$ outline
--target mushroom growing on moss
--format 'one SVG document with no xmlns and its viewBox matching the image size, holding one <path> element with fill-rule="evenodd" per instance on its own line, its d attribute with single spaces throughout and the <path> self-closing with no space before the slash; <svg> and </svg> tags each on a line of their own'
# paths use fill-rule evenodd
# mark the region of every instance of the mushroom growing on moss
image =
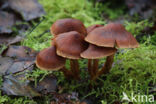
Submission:
<svg viewBox="0 0 156 104">
<path fill-rule="evenodd" d="M 83 23 L 79 20 L 70 18 L 65 18 L 67 19 L 62 19 L 58 20 L 55 22 L 54 23 L 51 27 L 50 31 L 52 35 L 53 33 L 54 37 L 55 38 L 53 38 L 51 43 L 52 45 L 54 44 L 53 40 L 60 35 L 62 35 L 64 33 L 70 34 L 71 33 L 67 33 L 73 31 L 77 32 L 78 35 L 79 33 L 78 38 L 79 36 L 82 38 L 83 36 L 83 39 L 80 40 L 84 40 L 84 35 L 85 36 L 87 35 L 87 31 Z M 61 56 L 63 55 L 66 56 L 68 58 L 70 58 L 70 63 L 71 69 L 73 73 L 74 74 L 70 76 L 73 76 L 78 79 L 78 76 L 75 76 L 76 73 L 79 73 L 78 69 L 79 69 L 78 61 L 75 60 L 80 58 L 80 53 L 78 52 L 82 50 L 77 50 L 77 53 L 67 54 L 66 53 L 66 52 L 61 53 L 60 57 Z M 75 42 L 73 40 L 73 43 L 71 41 L 70 46 L 72 46 L 72 43 L 74 47 L 75 43 L 74 45 Z M 58 53 L 57 51 L 58 55 L 63 51 L 59 51 L 59 49 L 58 48 Z M 74 51 L 76 52 L 76 50 L 72 50 L 71 52 L 75 52 Z M 63 45 L 62 42 L 61 45 Z M 81 36 L 79 35 L 83 35 Z M 60 46 L 59 47 L 60 49 Z"/>
<path fill-rule="evenodd" d="M 55 46 L 51 46 L 51 47 L 44 49 L 38 53 L 37 57 L 36 58 L 36 66 L 42 70 L 55 71 L 61 70 L 67 78 L 68 78 L 68 77 L 70 73 L 71 72 L 67 72 L 69 71 L 64 67 L 66 59 L 57 55 L 56 52 L 56 48 Z"/>
<path fill-rule="evenodd" d="M 139 44 L 133 36 L 132 34 L 127 31 L 126 30 L 123 25 L 114 23 L 110 23 L 112 24 L 108 24 L 105 26 L 96 28 L 93 30 L 85 37 L 85 41 L 90 42 L 88 43 L 93 44 L 97 46 L 103 47 L 107 47 L 114 48 L 114 47 L 121 48 L 136 48 L 140 45 Z M 105 64 L 102 68 L 96 75 L 93 79 L 97 79 L 96 78 L 104 73 L 108 73 L 110 70 L 113 63 L 114 55 L 115 54 L 111 54 L 113 55 L 107 56 Z"/>
<path fill-rule="evenodd" d="M 91 79 L 97 71 L 95 67 L 98 62 L 98 60 L 94 60 L 94 68 L 92 68 L 92 66 L 93 62 L 92 64 L 93 60 L 89 58 L 87 58 L 88 60 L 88 71 L 91 76 Z M 101 27 L 104 25 L 95 24 L 93 25 L 92 25 L 88 27 L 87 28 L 87 35 L 96 28 Z M 89 46 L 90 48 L 90 45 Z M 82 55 L 82 57 L 83 57 L 83 56 Z"/>
<path fill-rule="evenodd" d="M 92 69 L 88 69 L 91 75 L 91 78 L 92 80 L 97 73 L 98 71 L 98 63 L 99 59 L 103 58 L 104 57 L 109 56 L 115 53 L 117 50 L 116 48 L 105 47 L 101 47 L 91 44 L 90 44 L 88 48 L 89 49 L 87 49 L 83 52 L 81 53 L 81 57 L 88 59 L 92 59 L 93 61 L 93 67 L 90 68 Z"/>
<path fill-rule="evenodd" d="M 72 32 L 68 32 L 60 34 L 54 39 L 54 44 L 56 45 L 57 51 L 57 55 L 62 56 L 62 57 L 70 59 L 71 65 L 71 70 L 73 74 L 76 79 L 79 79 L 79 72 L 80 74 L 79 68 L 78 59 L 82 58 L 80 57 L 80 53 L 81 53 L 86 49 L 88 45 L 84 40 L 84 36 L 79 33 L 75 31 L 70 31 Z"/>
<path fill-rule="evenodd" d="M 140 45 L 139 44 L 133 36 L 132 34 L 127 31 L 126 30 L 123 25 L 114 23 L 108 24 L 104 26 L 100 25 L 94 25 L 90 26 L 86 29 L 82 22 L 78 20 L 69 18 L 65 19 L 57 20 L 52 26 L 50 31 L 55 36 L 52 40 L 52 46 L 48 48 L 41 51 L 37 56 L 36 60 L 36 64 L 40 69 L 47 70 L 61 70 L 68 79 L 68 77 L 72 77 L 75 79 L 80 79 L 80 73 L 78 59 L 84 58 L 88 59 L 88 70 L 92 80 L 94 80 L 99 76 L 110 71 L 111 68 L 114 60 L 114 54 L 115 54 L 117 50 L 116 48 L 136 48 Z M 99 59 L 105 57 L 106 57 L 106 61 L 104 65 L 101 69 L 102 70 L 98 70 L 98 67 Z M 64 66 L 66 58 L 70 60 L 70 66 L 71 70 L 67 70 Z"/>
</svg>

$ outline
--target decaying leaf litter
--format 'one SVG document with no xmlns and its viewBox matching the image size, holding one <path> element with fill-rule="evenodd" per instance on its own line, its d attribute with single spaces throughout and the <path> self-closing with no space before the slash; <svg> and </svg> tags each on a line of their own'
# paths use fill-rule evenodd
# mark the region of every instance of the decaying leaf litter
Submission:
<svg viewBox="0 0 156 104">
<path fill-rule="evenodd" d="M 9 46 L 11 44 L 13 44 L 19 42 L 24 38 L 26 34 L 25 33 L 30 26 L 29 24 L 26 24 L 23 22 L 33 20 L 42 16 L 45 14 L 44 10 L 40 4 L 39 4 L 37 0 L 29 0 L 29 2 L 28 2 L 24 0 L 2 0 L 0 3 L 1 3 L 0 10 L 0 43 L 0 47 Z M 14 28 L 19 28 L 18 33 L 15 33 L 18 31 Z M 18 36 L 14 36 L 14 34 L 18 34 Z M 30 5 L 29 6 L 29 7 L 26 6 Z"/>
<path fill-rule="evenodd" d="M 24 38 L 23 34 L 15 36 L 13 36 L 14 32 L 13 28 L 19 25 L 15 24 L 18 22 L 30 21 L 40 17 L 45 14 L 45 13 L 42 7 L 37 1 L 38 0 L 29 0 L 28 2 L 24 0 L 7 0 L 3 1 L 0 2 L 2 2 L 0 10 L 0 45 L 1 47 L 5 46 L 5 48 L 1 51 L 0 66 L 0 74 L 3 78 L 2 91 L 8 95 L 25 96 L 33 97 L 36 96 L 41 96 L 41 93 L 47 93 L 54 92 L 56 89 L 56 83 L 57 79 L 53 76 L 49 76 L 49 77 L 42 80 L 36 88 L 33 84 L 30 84 L 31 80 L 29 80 L 25 79 L 26 75 L 26 73 L 30 72 L 34 69 L 35 59 L 37 52 L 32 49 L 28 47 L 18 45 Z M 28 30 L 22 30 L 22 28 L 21 27 L 21 31 L 25 32 Z M 45 82 L 49 81 L 50 79 L 51 83 L 47 83 Z M 22 16 L 20 18 L 16 18 L 20 16 L 18 15 Z M 31 27 L 27 24 L 28 26 L 26 27 Z M 46 87 L 45 89 L 45 85 L 46 83 Z M 29 6 L 29 7 L 26 6 L 30 5 Z"/>
</svg>

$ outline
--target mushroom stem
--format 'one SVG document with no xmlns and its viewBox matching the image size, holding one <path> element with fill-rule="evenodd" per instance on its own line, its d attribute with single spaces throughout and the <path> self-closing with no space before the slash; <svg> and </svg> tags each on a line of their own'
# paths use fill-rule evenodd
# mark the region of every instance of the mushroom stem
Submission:
<svg viewBox="0 0 156 104">
<path fill-rule="evenodd" d="M 79 81 L 80 77 L 80 72 L 78 60 L 74 60 L 75 62 L 74 61 L 75 66 L 75 70 L 76 74 L 75 72 L 76 76 L 76 80 L 77 78 Z"/>
<path fill-rule="evenodd" d="M 88 59 L 88 74 L 89 72 L 91 79 L 93 77 L 92 66 L 92 59 Z"/>
<path fill-rule="evenodd" d="M 71 58 L 70 61 L 70 69 L 73 74 L 72 70 L 73 72 L 74 69 L 74 64 Z"/>
<path fill-rule="evenodd" d="M 75 76 L 74 72 L 75 74 L 74 70 L 75 71 L 74 63 L 72 59 L 70 59 L 70 72 L 72 77 L 76 77 Z"/>
<path fill-rule="evenodd" d="M 62 71 L 64 75 L 67 79 L 69 79 L 73 76 L 70 75 L 72 75 L 71 71 L 70 71 L 64 67 L 59 70 Z"/>
<path fill-rule="evenodd" d="M 76 60 L 70 59 L 71 68 L 71 72 L 74 78 L 76 79 L 80 79 L 80 75 L 79 77 L 80 73 L 78 60 Z"/>
<path fill-rule="evenodd" d="M 93 69 L 92 69 L 94 76 L 97 74 L 98 70 L 98 64 L 99 60 L 98 59 L 94 59 L 93 62 Z"/>
<path fill-rule="evenodd" d="M 112 66 L 114 60 L 114 56 L 115 54 L 112 55 L 108 56 L 107 55 L 106 61 L 104 65 L 100 71 L 98 71 L 94 78 L 91 80 L 94 80 L 98 77 L 103 74 L 107 74 L 110 70 Z"/>
<path fill-rule="evenodd" d="M 109 73 L 110 70 L 112 66 L 114 60 L 114 56 L 115 54 L 109 56 L 107 56 L 105 64 L 99 72 L 98 75 L 102 75 L 104 72 L 104 74 Z"/>
</svg>

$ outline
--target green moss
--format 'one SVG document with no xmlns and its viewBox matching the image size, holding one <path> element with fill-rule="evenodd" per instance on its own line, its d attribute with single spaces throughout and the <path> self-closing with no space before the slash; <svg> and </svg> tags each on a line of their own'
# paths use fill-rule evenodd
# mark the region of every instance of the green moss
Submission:
<svg viewBox="0 0 156 104">
<path fill-rule="evenodd" d="M 148 90 L 156 84 L 156 77 L 155 79 L 156 73 L 156 64 L 155 66 L 156 60 L 156 47 L 151 45 L 147 46 L 145 45 L 141 45 L 140 48 L 134 49 L 132 50 L 128 49 L 123 52 L 125 53 L 121 53 L 117 56 L 116 57 L 116 63 L 117 63 L 112 69 L 109 75 L 106 76 L 106 80 L 102 80 L 101 78 L 101 82 L 103 82 L 103 88 L 100 89 L 100 92 L 102 91 L 103 93 L 99 93 L 102 97 L 102 95 L 105 96 L 104 99 L 108 101 L 111 101 L 111 99 L 120 100 L 121 100 L 122 94 L 122 92 L 126 92 L 129 96 L 133 92 L 136 94 L 141 93 L 139 94 L 147 95 L 149 94 Z M 108 95 L 109 97 L 108 99 L 107 97 Z"/>
<path fill-rule="evenodd" d="M 3 96 L 0 94 L 0 104 L 38 104 L 38 103 L 31 99 L 26 97 L 12 98 L 6 95 Z M 1 93 L 1 92 L 0 92 Z"/>
<path fill-rule="evenodd" d="M 154 45 L 156 45 L 156 32 L 150 37 L 151 39 L 151 43 Z"/>
<path fill-rule="evenodd" d="M 135 22 L 131 22 L 125 21 L 125 25 L 127 30 L 133 34 L 135 36 L 139 35 L 145 28 L 151 28 L 153 26 L 153 22 L 151 22 L 148 20 L 141 20 L 143 21 Z"/>
<path fill-rule="evenodd" d="M 31 72 L 26 73 L 26 76 L 24 80 L 31 79 L 33 81 L 34 81 L 35 86 L 37 86 L 37 84 L 38 82 L 43 80 L 45 77 L 46 76 L 52 73 L 52 72 L 38 69 L 37 67 L 36 69 L 35 69 Z"/>
<path fill-rule="evenodd" d="M 88 26 L 92 24 L 105 24 L 105 22 L 101 20 L 98 13 L 94 7 L 93 9 L 92 3 L 91 3 L 86 0 L 50 0 L 39 0 L 41 4 L 42 4 L 45 9 L 46 13 L 45 18 L 37 28 L 36 28 L 29 34 L 27 34 L 27 39 L 24 40 L 23 45 L 31 47 L 36 50 L 40 50 L 49 46 L 50 46 L 50 43 L 52 36 L 50 33 L 46 33 L 46 34 L 40 36 L 40 34 L 41 34 L 46 31 L 49 30 L 53 22 L 54 22 L 59 19 L 64 18 L 73 18 L 81 20 L 85 25 L 86 26 Z M 37 24 L 33 22 L 34 26 L 35 25 Z"/>
</svg>

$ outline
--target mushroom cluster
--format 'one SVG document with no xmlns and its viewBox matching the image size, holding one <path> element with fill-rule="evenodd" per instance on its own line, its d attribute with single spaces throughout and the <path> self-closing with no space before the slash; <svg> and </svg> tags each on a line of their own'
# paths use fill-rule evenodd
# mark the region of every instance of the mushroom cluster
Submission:
<svg viewBox="0 0 156 104">
<path fill-rule="evenodd" d="M 111 23 L 104 26 L 102 25 L 93 25 L 89 27 L 86 29 L 84 25 L 81 21 L 74 19 L 68 18 L 66 19 L 62 19 L 58 20 L 51 26 L 50 31 L 54 36 L 52 40 L 51 47 L 44 49 L 40 51 L 36 58 L 36 63 L 37 67 L 43 70 L 47 70 L 54 71 L 59 70 L 63 72 L 66 78 L 69 78 L 80 79 L 80 71 L 79 66 L 78 59 L 88 59 L 88 71 L 92 80 L 94 80 L 101 75 L 109 72 L 111 68 L 113 63 L 114 56 L 115 52 L 116 54 L 117 48 L 137 48 L 139 45 L 135 38 L 134 38 L 132 34 L 127 31 L 126 30 L 123 25 L 114 23 Z M 101 69 L 98 69 L 98 65 L 99 59 L 103 58 L 106 57 L 106 61 L 104 65 Z M 66 68 L 65 67 L 65 63 L 68 58 L 70 61 L 70 70 Z"/>
</svg>

